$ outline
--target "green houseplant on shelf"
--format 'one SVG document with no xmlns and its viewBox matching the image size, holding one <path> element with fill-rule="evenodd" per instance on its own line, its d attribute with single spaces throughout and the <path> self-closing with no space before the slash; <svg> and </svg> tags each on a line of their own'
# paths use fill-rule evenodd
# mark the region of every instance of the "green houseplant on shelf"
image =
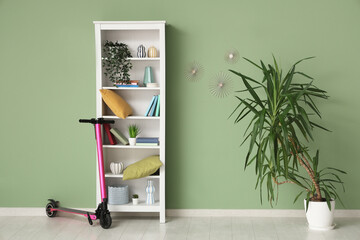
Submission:
<svg viewBox="0 0 360 240">
<path fill-rule="evenodd" d="M 136 145 L 136 138 L 140 133 L 141 131 L 139 127 L 135 124 L 131 124 L 131 126 L 130 124 L 128 128 L 129 134 L 129 144 L 133 146 Z"/>
<path fill-rule="evenodd" d="M 133 193 L 132 198 L 133 205 L 138 205 L 139 201 L 139 197 L 138 194 L 134 194 Z"/>
<path fill-rule="evenodd" d="M 329 99 L 325 91 L 315 86 L 311 77 L 304 73 L 296 70 L 297 65 L 308 58 L 303 59 L 293 64 L 288 72 L 284 73 L 273 56 L 273 64 L 264 64 L 263 60 L 258 64 L 248 59 L 243 58 L 262 72 L 262 77 L 259 81 L 233 70 L 229 71 L 240 77 L 246 89 L 237 92 L 246 97 L 235 96 L 240 101 L 231 115 L 236 117 L 234 122 L 238 123 L 249 117 L 249 123 L 245 131 L 243 143 L 248 142 L 249 146 L 245 161 L 245 169 L 254 164 L 257 177 L 256 188 L 260 187 L 260 199 L 262 203 L 262 190 L 264 185 L 267 193 L 267 198 L 271 205 L 277 201 L 278 186 L 287 183 L 296 185 L 302 189 L 296 197 L 294 203 L 305 192 L 305 207 L 310 228 L 329 229 L 333 227 L 332 219 L 335 199 L 340 199 L 336 189 L 336 184 L 344 185 L 338 175 L 346 173 L 341 170 L 329 167 L 318 171 L 319 159 L 319 152 L 312 158 L 309 153 L 308 147 L 304 144 L 313 139 L 313 128 L 318 128 L 328 131 L 326 128 L 312 121 L 311 117 L 316 116 L 321 118 L 320 112 L 314 100 L 319 99 Z M 326 213 L 318 214 L 313 212 L 318 204 L 325 205 Z M 307 78 L 307 82 L 295 83 L 295 77 Z M 309 216 L 314 218 L 314 214 L 321 219 L 309 220 Z M 324 220 L 325 216 L 331 218 Z"/>
<path fill-rule="evenodd" d="M 130 84 L 130 76 L 129 72 L 132 68 L 132 64 L 129 60 L 132 56 L 129 49 L 127 45 L 123 43 L 108 41 L 106 40 L 103 47 L 103 52 L 102 65 L 104 69 L 104 75 L 108 77 L 111 82 L 113 82 L 114 86 L 118 84 Z"/>
</svg>

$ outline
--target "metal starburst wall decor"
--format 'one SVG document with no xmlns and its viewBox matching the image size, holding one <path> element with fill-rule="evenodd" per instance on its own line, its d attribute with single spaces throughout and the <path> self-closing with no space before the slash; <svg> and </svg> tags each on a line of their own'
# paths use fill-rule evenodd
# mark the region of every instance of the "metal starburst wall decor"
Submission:
<svg viewBox="0 0 360 240">
<path fill-rule="evenodd" d="M 231 49 L 226 52 L 224 57 L 226 62 L 231 63 L 231 64 L 236 63 L 239 59 L 239 52 L 235 49 Z"/>
<path fill-rule="evenodd" d="M 231 93 L 232 85 L 232 81 L 229 75 L 223 72 L 218 72 L 220 73 L 216 74 L 210 82 L 209 85 L 209 89 L 210 93 L 216 97 L 222 98 L 227 96 Z"/>
<path fill-rule="evenodd" d="M 185 72 L 187 80 L 192 81 L 198 81 L 200 78 L 203 72 L 203 68 L 202 65 L 195 61 L 190 64 L 189 65 Z"/>
</svg>

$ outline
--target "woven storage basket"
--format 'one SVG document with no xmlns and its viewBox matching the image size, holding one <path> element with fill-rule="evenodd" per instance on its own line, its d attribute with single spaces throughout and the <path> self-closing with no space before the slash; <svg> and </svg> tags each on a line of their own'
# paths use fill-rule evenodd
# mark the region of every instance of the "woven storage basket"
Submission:
<svg viewBox="0 0 360 240">
<path fill-rule="evenodd" d="M 123 185 L 125 186 L 108 186 L 108 201 L 110 205 L 120 205 L 129 203 L 129 189 L 127 185 Z"/>
</svg>

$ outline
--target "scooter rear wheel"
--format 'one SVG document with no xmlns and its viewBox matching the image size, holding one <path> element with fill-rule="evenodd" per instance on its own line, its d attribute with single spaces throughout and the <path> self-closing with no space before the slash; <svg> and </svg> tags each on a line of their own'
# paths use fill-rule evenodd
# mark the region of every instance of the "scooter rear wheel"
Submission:
<svg viewBox="0 0 360 240">
<path fill-rule="evenodd" d="M 110 215 L 110 213 L 107 213 L 101 217 L 100 218 L 100 224 L 102 228 L 106 229 L 110 228 L 110 227 L 112 223 L 112 219 Z"/>
<path fill-rule="evenodd" d="M 55 203 L 49 202 L 46 206 L 46 215 L 49 217 L 55 217 L 57 215 L 57 211 L 52 211 L 49 209 L 57 207 L 53 204 Z"/>
</svg>

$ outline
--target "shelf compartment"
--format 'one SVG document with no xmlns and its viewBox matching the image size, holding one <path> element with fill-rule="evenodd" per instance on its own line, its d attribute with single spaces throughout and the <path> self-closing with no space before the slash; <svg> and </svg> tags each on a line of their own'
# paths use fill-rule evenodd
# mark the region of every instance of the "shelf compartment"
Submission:
<svg viewBox="0 0 360 240">
<path fill-rule="evenodd" d="M 105 177 L 112 178 L 123 178 L 123 174 L 117 174 L 107 173 L 106 172 Z M 158 175 L 151 175 L 143 178 L 152 179 L 158 179 L 161 177 Z"/>
<path fill-rule="evenodd" d="M 108 208 L 111 213 L 111 211 L 118 212 L 160 212 L 160 208 L 159 201 L 156 201 L 155 204 L 151 205 L 147 205 L 144 200 L 142 201 L 140 200 L 138 205 L 133 205 L 131 200 L 128 204 L 120 205 L 108 205 Z"/>
<path fill-rule="evenodd" d="M 116 148 L 133 149 L 160 149 L 160 148 L 159 144 L 158 146 L 138 146 L 122 145 L 103 145 L 103 148 Z"/>
</svg>

